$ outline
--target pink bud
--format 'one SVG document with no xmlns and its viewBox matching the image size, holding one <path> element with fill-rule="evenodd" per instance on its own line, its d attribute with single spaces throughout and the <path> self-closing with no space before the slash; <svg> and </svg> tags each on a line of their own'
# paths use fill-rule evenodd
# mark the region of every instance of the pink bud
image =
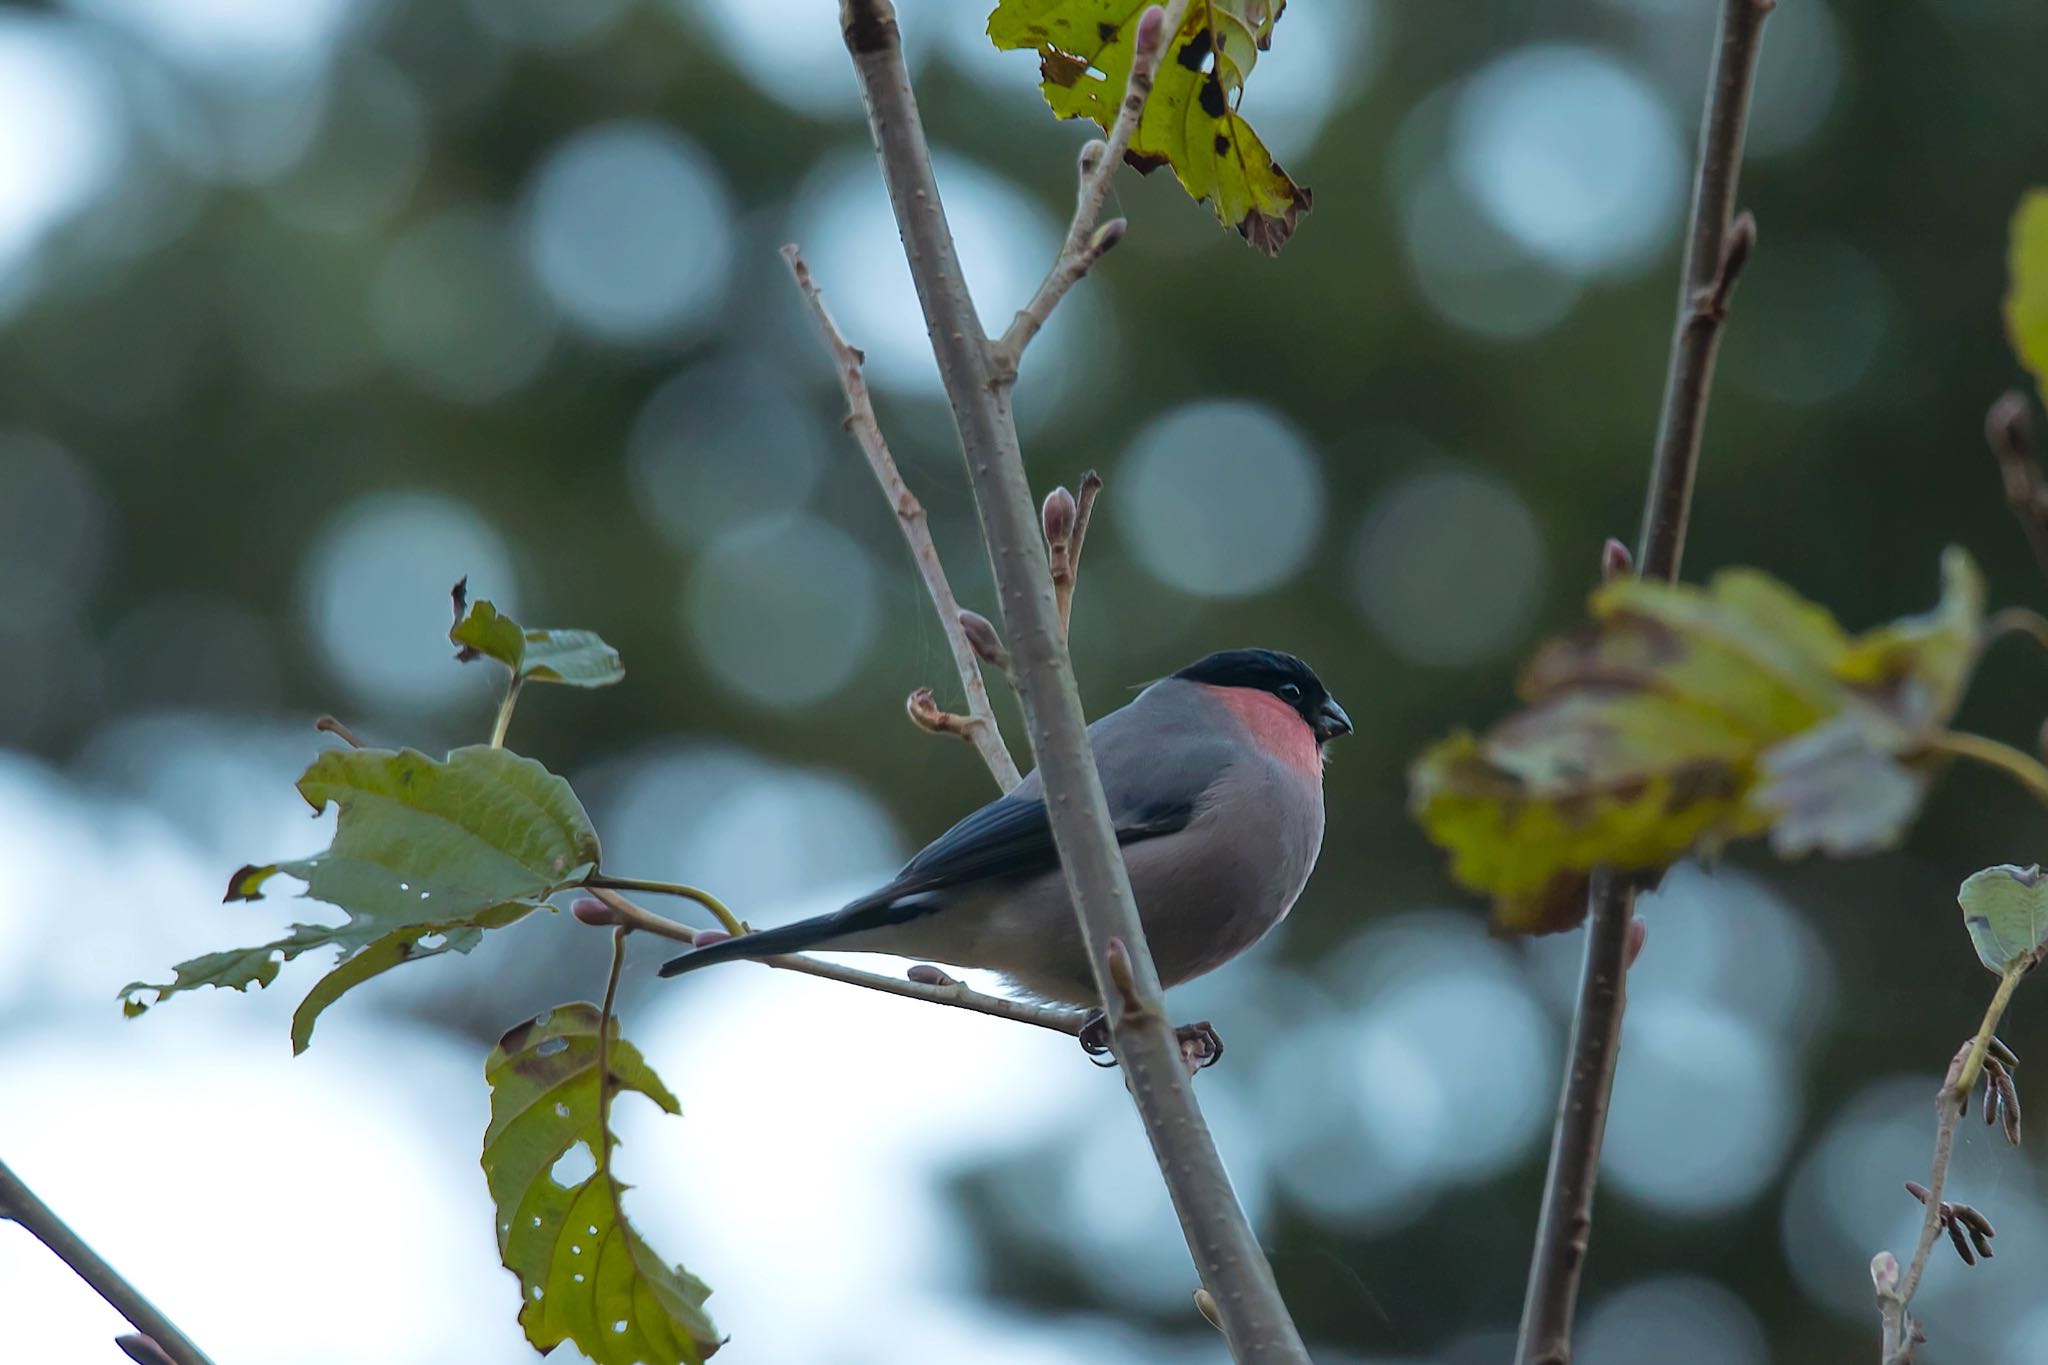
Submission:
<svg viewBox="0 0 2048 1365">
<path fill-rule="evenodd" d="M 976 654 L 984 663 L 1003 668 L 1008 666 L 1007 653 L 992 623 L 985 617 L 974 611 L 963 609 L 960 613 L 959 620 L 966 638 Z"/>
<path fill-rule="evenodd" d="M 1063 485 L 1052 490 L 1044 500 L 1041 514 L 1043 531 L 1047 545 L 1056 547 L 1065 545 L 1071 538 L 1077 514 L 1077 503 L 1072 493 Z"/>
<path fill-rule="evenodd" d="M 1134 56 L 1148 56 L 1158 50 L 1164 37 L 1165 10 L 1158 5 L 1148 6 L 1139 18 L 1134 38 Z"/>
<path fill-rule="evenodd" d="M 1647 921 L 1638 917 L 1632 920 L 1629 926 L 1625 948 L 1624 971 L 1631 969 L 1643 950 L 1647 937 Z"/>
<path fill-rule="evenodd" d="M 1601 573 L 1603 581 L 1616 579 L 1630 574 L 1633 569 L 1633 559 L 1628 547 L 1619 539 L 1610 537 L 1605 541 L 1601 559 Z"/>
<path fill-rule="evenodd" d="M 616 914 L 610 906 L 595 898 L 585 897 L 574 901 L 571 906 L 571 913 L 578 921 L 590 926 L 615 926 L 618 922 Z"/>
</svg>

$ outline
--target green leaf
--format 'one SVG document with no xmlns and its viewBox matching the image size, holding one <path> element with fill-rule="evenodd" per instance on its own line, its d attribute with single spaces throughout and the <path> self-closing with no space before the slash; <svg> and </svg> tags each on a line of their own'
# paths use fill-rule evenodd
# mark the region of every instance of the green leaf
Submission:
<svg viewBox="0 0 2048 1365">
<path fill-rule="evenodd" d="M 245 991 L 251 986 L 266 987 L 275 979 L 283 963 L 307 951 L 334 942 L 335 931 L 327 926 L 294 924 L 285 938 L 253 947 L 209 953 L 176 965 L 172 983 L 131 982 L 120 991 L 124 1015 L 132 1019 L 172 994 L 207 986 Z M 143 991 L 155 991 L 154 999 L 146 1002 L 138 997 Z"/>
<path fill-rule="evenodd" d="M 307 895 L 337 905 L 382 930 L 409 924 L 462 917 L 512 900 L 535 900 L 582 881 L 599 861 L 599 843 L 587 815 L 566 781 L 532 760 L 499 748 L 472 746 L 455 750 L 444 763 L 415 750 L 325 750 L 301 777 L 297 788 L 317 813 L 333 802 L 339 811 L 334 841 L 328 851 L 277 867 L 307 882 Z"/>
<path fill-rule="evenodd" d="M 1168 163 L 1189 196 L 1209 203 L 1218 218 L 1267 255 L 1276 255 L 1312 204 L 1311 192 L 1290 179 L 1237 109 L 1258 54 L 1268 48 L 1286 0 L 1191 0 L 1179 32 L 1171 37 L 1159 65 L 1154 87 L 1126 155 L 1126 161 L 1144 173 Z M 988 19 L 987 33 L 998 50 L 1036 50 L 1041 57 L 1042 94 L 1058 118 L 1088 118 L 1107 131 L 1114 123 L 1129 81 L 1137 20 L 1153 0 L 1001 0 Z"/>
<path fill-rule="evenodd" d="M 470 606 L 466 615 L 460 615 L 449 631 L 450 642 L 459 646 L 457 659 L 466 663 L 482 656 L 495 659 L 517 673 L 524 659 L 525 639 L 523 628 L 513 619 L 500 615 L 489 600 L 479 600 Z"/>
<path fill-rule="evenodd" d="M 133 983 L 123 990 L 124 1010 L 132 1016 L 147 1007 L 137 994 L 155 990 L 154 1002 L 204 984 L 242 990 L 274 981 L 281 963 L 315 947 L 336 946 L 342 954 L 338 967 L 318 984 L 293 1021 L 294 1050 L 303 1050 L 318 1015 L 347 989 L 404 962 L 473 947 L 482 931 L 512 923 L 554 892 L 581 883 L 596 866 L 600 851 L 595 831 L 568 783 L 536 762 L 501 749 L 477 746 L 455 750 L 444 763 L 413 750 L 337 749 L 322 752 L 301 777 L 297 787 L 317 814 L 331 803 L 339 809 L 331 847 L 308 858 L 240 869 L 231 880 L 227 900 L 260 900 L 265 882 L 279 872 L 306 882 L 305 896 L 340 907 L 348 916 L 342 925 L 295 925 L 289 937 L 256 947 L 206 955 L 175 967 L 172 983 Z M 438 933 L 446 941 L 422 950 L 421 941 Z"/>
<path fill-rule="evenodd" d="M 2021 363 L 2035 376 L 2048 402 L 2048 189 L 2038 188 L 2029 191 L 2023 198 L 2011 224 L 2009 264 L 2010 284 L 2005 303 L 2005 319 L 2012 346 Z"/>
<path fill-rule="evenodd" d="M 467 954 L 482 941 L 483 931 L 506 926 L 539 908 L 531 903 L 512 903 L 490 908 L 470 918 L 413 925 L 392 931 L 343 956 L 338 966 L 320 978 L 293 1014 L 291 1033 L 294 1056 L 306 1050 L 319 1015 L 345 992 L 398 966 L 448 952 Z M 439 943 L 422 942 L 439 937 Z"/>
<path fill-rule="evenodd" d="M 620 1204 L 624 1186 L 613 1173 L 606 1101 L 600 1086 L 600 1027 L 605 1026 L 604 1066 L 619 1090 L 639 1091 L 669 1114 L 680 1114 L 680 1104 L 611 1021 L 589 1003 L 575 1003 L 551 1010 L 507 1032 L 486 1064 L 492 1111 L 481 1160 L 496 1208 L 501 1258 L 520 1281 L 520 1322 L 531 1345 L 544 1352 L 567 1340 L 598 1365 L 680 1365 L 702 1361 L 716 1352 L 721 1340 L 703 1308 L 709 1289 L 682 1267 L 663 1263 L 629 1223 Z M 596 1165 L 587 1177 L 573 1184 L 555 1179 L 555 1164 L 580 1144 Z"/>
<path fill-rule="evenodd" d="M 1978 871 L 1963 882 L 1957 895 L 1968 931 L 1984 966 L 2001 976 L 2016 968 L 2029 968 L 2040 960 L 2048 943 L 2048 882 L 2039 866 L 2002 865 Z"/>
<path fill-rule="evenodd" d="M 618 652 L 593 632 L 577 629 L 530 629 L 499 613 L 489 600 L 478 600 L 456 621 L 448 636 L 460 648 L 456 657 L 463 662 L 489 656 L 508 667 L 520 680 L 558 683 L 587 689 L 615 684 L 626 676 Z"/>
<path fill-rule="evenodd" d="M 1966 555 L 1953 550 L 1943 557 L 1943 596 L 1935 609 L 1852 638 L 1823 610 L 1757 570 L 1730 569 L 1703 588 L 1621 578 L 1593 593 L 1589 625 L 1540 649 L 1518 684 L 1527 706 L 1479 736 L 1461 732 L 1423 752 L 1410 771 L 1411 806 L 1430 837 L 1449 851 L 1457 880 L 1493 895 L 1497 923 L 1516 932 L 1568 928 L 1584 917 L 1586 877 L 1596 865 L 1647 873 L 1689 854 L 1711 854 L 1732 840 L 1769 833 L 1782 856 L 1817 850 L 1847 856 L 1896 843 L 1921 803 L 1927 781 L 1919 748 L 1952 714 L 1977 655 L 1984 607 L 1982 580 Z"/>
</svg>

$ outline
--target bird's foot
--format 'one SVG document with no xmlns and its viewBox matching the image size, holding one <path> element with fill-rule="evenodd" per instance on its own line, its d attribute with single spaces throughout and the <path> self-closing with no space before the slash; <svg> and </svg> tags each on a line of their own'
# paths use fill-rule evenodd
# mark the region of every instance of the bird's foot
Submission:
<svg viewBox="0 0 2048 1365">
<path fill-rule="evenodd" d="M 1213 1024 L 1206 1020 L 1176 1028 L 1176 1036 L 1183 1058 L 1191 1073 L 1212 1065 L 1223 1055 L 1224 1043 Z M 1111 1048 L 1109 1027 L 1106 1015 L 1098 1011 L 1090 1016 L 1081 1028 L 1078 1039 L 1083 1050 L 1098 1066 L 1111 1067 L 1117 1064 Z"/>
<path fill-rule="evenodd" d="M 1196 1023 L 1177 1027 L 1176 1034 L 1184 1061 L 1192 1074 L 1216 1063 L 1224 1053 L 1224 1043 L 1211 1022 L 1204 1020 Z"/>
<path fill-rule="evenodd" d="M 1110 1033 L 1106 1013 L 1097 1010 L 1085 1021 L 1078 1035 L 1078 1040 L 1083 1051 L 1095 1065 L 1107 1068 L 1117 1066 L 1110 1042 Z"/>
</svg>

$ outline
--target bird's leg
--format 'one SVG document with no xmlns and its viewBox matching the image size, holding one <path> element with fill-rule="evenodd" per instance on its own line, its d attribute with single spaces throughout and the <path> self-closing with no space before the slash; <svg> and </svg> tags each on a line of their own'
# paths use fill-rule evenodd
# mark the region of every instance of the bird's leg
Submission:
<svg viewBox="0 0 2048 1365">
<path fill-rule="evenodd" d="M 1180 1045 L 1183 1057 L 1191 1073 L 1212 1065 L 1222 1057 L 1224 1050 L 1223 1041 L 1211 1022 L 1205 1020 L 1192 1024 L 1180 1026 L 1176 1029 L 1176 1037 Z"/>
<path fill-rule="evenodd" d="M 1176 1028 L 1176 1035 L 1183 1057 L 1191 1072 L 1213 1065 L 1223 1054 L 1224 1044 L 1213 1024 L 1206 1020 Z M 1099 1011 L 1090 1015 L 1077 1037 L 1081 1046 L 1091 1059 L 1110 1058 L 1106 1061 L 1097 1060 L 1097 1065 L 1108 1067 L 1117 1065 L 1112 1052 L 1106 1014 Z"/>
<path fill-rule="evenodd" d="M 1078 1040 L 1083 1050 L 1097 1066 L 1114 1067 L 1117 1063 L 1112 1052 L 1106 1012 L 1096 1011 L 1089 1016 L 1078 1034 Z M 1098 1060 L 1108 1056 L 1108 1061 Z"/>
</svg>

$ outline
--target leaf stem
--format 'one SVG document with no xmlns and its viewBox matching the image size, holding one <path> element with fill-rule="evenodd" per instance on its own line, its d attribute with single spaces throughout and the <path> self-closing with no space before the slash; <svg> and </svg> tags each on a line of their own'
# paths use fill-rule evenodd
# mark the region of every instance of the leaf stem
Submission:
<svg viewBox="0 0 2048 1365">
<path fill-rule="evenodd" d="M 731 935 L 738 936 L 748 932 L 748 928 L 712 893 L 690 885 L 634 878 L 622 878 L 593 873 L 582 885 L 594 889 L 627 890 L 673 896 L 694 901 L 712 912 L 719 920 L 722 928 Z M 610 898 L 605 898 L 608 905 L 613 903 Z"/>
<path fill-rule="evenodd" d="M 2026 964 L 2009 967 L 2003 974 L 1952 1088 L 1960 1101 L 1966 1102 L 1980 1074 L 1987 1051 L 2019 982 L 2032 967 L 2031 959 Z"/>
<path fill-rule="evenodd" d="M 1755 221 L 1734 208 L 1761 31 L 1775 0 L 1722 0 L 1719 33 L 1705 98 L 1686 255 L 1636 562 L 1643 577 L 1675 582 L 1681 563 L 1718 344 L 1733 288 L 1755 244 Z M 1517 1365 L 1570 1365 L 1573 1315 L 1591 1235 L 1593 1199 L 1625 1008 L 1626 952 L 1636 893 L 1630 878 L 1604 869 L 1592 877 L 1584 963 L 1573 1021 L 1569 1068 L 1562 1088 L 1515 1358 Z"/>
<path fill-rule="evenodd" d="M 0 1161 L 0 1216 L 18 1223 L 44 1245 L 142 1334 L 147 1335 L 175 1365 L 212 1365 L 208 1357 L 168 1319 L 85 1243 L 4 1164 Z"/>
<path fill-rule="evenodd" d="M 505 693 L 498 707 L 490 742 L 491 748 L 503 748 L 506 739 L 514 710 L 524 680 L 515 672 L 511 676 Z"/>
<path fill-rule="evenodd" d="M 1925 745 L 1927 750 L 1969 759 L 2001 770 L 2022 784 L 2038 799 L 2048 803 L 2048 766 L 2017 748 L 1987 737 L 1964 731 L 1943 731 L 1931 737 Z"/>
</svg>

